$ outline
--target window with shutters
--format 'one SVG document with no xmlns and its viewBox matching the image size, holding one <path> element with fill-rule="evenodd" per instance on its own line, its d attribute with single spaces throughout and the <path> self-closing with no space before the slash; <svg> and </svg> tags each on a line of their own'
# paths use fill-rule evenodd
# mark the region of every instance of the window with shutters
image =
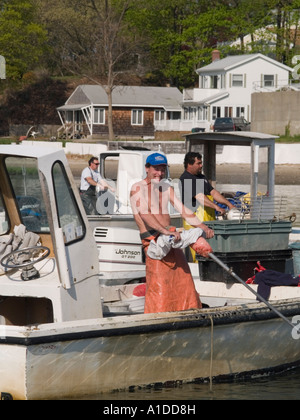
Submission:
<svg viewBox="0 0 300 420">
<path fill-rule="evenodd" d="M 232 87 L 243 87 L 243 74 L 233 74 L 232 77 Z"/>
<path fill-rule="evenodd" d="M 275 85 L 274 80 L 274 78 L 275 80 L 274 75 L 263 75 L 263 87 L 274 87 Z"/>
</svg>

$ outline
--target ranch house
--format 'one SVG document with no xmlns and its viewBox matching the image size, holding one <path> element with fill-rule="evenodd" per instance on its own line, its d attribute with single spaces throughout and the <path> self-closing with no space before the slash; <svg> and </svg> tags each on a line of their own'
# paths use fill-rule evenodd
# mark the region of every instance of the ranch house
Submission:
<svg viewBox="0 0 300 420">
<path fill-rule="evenodd" d="M 116 86 L 113 91 L 112 99 L 113 109 L 113 124 L 115 136 L 122 138 L 130 137 L 147 138 L 153 138 L 158 127 L 162 127 L 168 124 L 176 124 L 181 118 L 181 109 L 182 94 L 177 88 L 171 87 Z M 62 123 L 62 127 L 60 131 L 69 138 L 94 137 L 108 136 L 108 100 L 107 95 L 103 87 L 99 85 L 80 85 L 75 90 L 63 106 L 57 109 Z"/>
</svg>

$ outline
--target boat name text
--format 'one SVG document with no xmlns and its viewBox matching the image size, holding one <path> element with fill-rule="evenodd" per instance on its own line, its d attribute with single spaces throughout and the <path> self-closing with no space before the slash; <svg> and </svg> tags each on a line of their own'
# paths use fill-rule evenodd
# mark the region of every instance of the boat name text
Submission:
<svg viewBox="0 0 300 420">
<path fill-rule="evenodd" d="M 127 255 L 132 256 L 141 255 L 141 251 L 135 251 L 118 248 L 120 249 L 116 250 L 115 251 L 116 254 Z"/>
</svg>

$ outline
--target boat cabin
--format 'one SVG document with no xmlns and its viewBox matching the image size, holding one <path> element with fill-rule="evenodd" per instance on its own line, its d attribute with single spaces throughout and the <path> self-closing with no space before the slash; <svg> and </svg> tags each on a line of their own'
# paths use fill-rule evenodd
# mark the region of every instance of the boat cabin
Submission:
<svg viewBox="0 0 300 420">
<path fill-rule="evenodd" d="M 138 229 L 132 213 L 130 202 L 130 192 L 132 185 L 146 177 L 145 165 L 147 157 L 154 152 L 143 148 L 130 147 L 126 149 L 102 152 L 99 157 L 101 176 L 114 186 L 116 193 L 112 194 L 109 190 L 98 197 L 97 208 L 99 215 L 89 215 L 88 219 L 99 251 L 100 279 L 101 284 L 121 284 L 132 281 L 145 278 L 145 258 Z M 173 226 L 182 227 L 182 220 L 180 214 L 170 205 L 170 212 Z M 170 182 L 169 167 L 164 177 Z"/>
<path fill-rule="evenodd" d="M 235 132 L 202 132 L 186 134 L 186 148 L 187 152 L 192 151 L 201 151 L 203 154 L 203 169 L 206 176 L 214 187 L 216 184 L 216 162 L 217 148 L 221 146 L 247 146 L 251 148 L 251 169 L 250 192 L 252 197 L 256 197 L 259 191 L 272 197 L 274 196 L 275 176 L 275 140 L 277 137 L 272 135 L 252 132 Z"/>
<path fill-rule="evenodd" d="M 97 248 L 70 171 L 64 152 L 52 149 L 18 146 L 0 146 L 0 318 L 0 324 L 25 325 L 39 323 L 59 322 L 80 319 L 94 318 L 102 316 L 101 302 L 98 279 L 99 266 Z M 89 305 L 85 305 L 88 297 Z"/>
<path fill-rule="evenodd" d="M 107 210 L 107 214 L 111 214 L 113 213 L 125 215 L 127 214 L 132 215 L 132 210 L 130 204 L 130 191 L 133 184 L 145 178 L 146 176 L 145 166 L 147 158 L 150 155 L 155 152 L 146 149 L 134 148 L 122 150 L 110 151 L 101 153 L 99 158 L 100 162 L 100 173 L 103 178 L 114 184 L 116 191 L 115 198 L 115 206 L 109 206 Z M 168 179 L 170 177 L 168 167 L 164 178 Z M 100 214 L 105 213 L 100 211 Z M 158 152 L 163 154 L 163 152 Z"/>
<path fill-rule="evenodd" d="M 239 146 L 248 147 L 250 152 L 251 160 L 249 179 L 249 190 L 247 191 L 246 200 L 242 199 L 242 204 L 238 198 L 237 204 L 240 211 L 240 219 L 244 219 L 245 215 L 247 219 L 262 220 L 273 220 L 275 216 L 277 221 L 286 216 L 285 212 L 287 201 L 287 197 L 275 197 L 275 141 L 277 137 L 272 135 L 262 133 L 250 132 L 237 132 L 202 133 L 193 133 L 186 135 L 186 147 L 187 151 L 198 151 L 203 154 L 203 169 L 206 176 L 214 187 L 216 187 L 216 168 L 217 154 L 222 147 L 229 146 L 233 148 Z"/>
</svg>

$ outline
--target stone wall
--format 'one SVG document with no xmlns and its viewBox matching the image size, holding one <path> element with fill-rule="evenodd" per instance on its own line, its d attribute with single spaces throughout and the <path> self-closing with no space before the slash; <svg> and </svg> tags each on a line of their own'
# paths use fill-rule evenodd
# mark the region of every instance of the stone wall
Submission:
<svg viewBox="0 0 300 420">
<path fill-rule="evenodd" d="M 300 117 L 299 113 L 300 105 L 300 91 L 277 91 L 279 92 L 267 93 L 254 93 L 252 96 L 252 108 L 251 131 L 259 132 L 276 135 L 283 135 L 287 134 L 292 136 L 300 134 Z"/>
</svg>

